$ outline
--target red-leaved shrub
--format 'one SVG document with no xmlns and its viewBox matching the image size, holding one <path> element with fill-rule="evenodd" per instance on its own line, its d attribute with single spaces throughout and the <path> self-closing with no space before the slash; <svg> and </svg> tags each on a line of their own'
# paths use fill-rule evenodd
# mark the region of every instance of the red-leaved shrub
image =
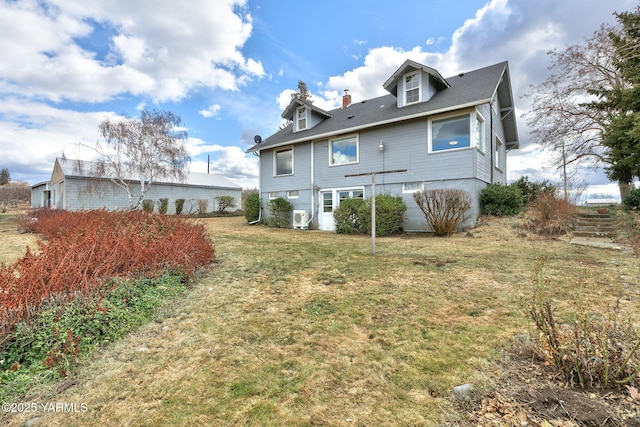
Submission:
<svg viewBox="0 0 640 427">
<path fill-rule="evenodd" d="M 215 257 L 213 247 L 205 232 L 203 225 L 179 217 L 149 214 L 142 211 L 112 212 L 104 210 L 69 212 L 42 209 L 21 218 L 19 227 L 45 236 L 46 241 L 40 243 L 35 253 L 27 249 L 25 256 L 10 266 L 0 266 L 0 339 L 19 322 L 28 318 L 46 301 L 53 300 L 64 302 L 78 295 L 95 295 L 115 277 L 154 277 L 168 269 L 179 272 L 186 278 L 191 277 L 197 268 L 209 264 Z"/>
</svg>

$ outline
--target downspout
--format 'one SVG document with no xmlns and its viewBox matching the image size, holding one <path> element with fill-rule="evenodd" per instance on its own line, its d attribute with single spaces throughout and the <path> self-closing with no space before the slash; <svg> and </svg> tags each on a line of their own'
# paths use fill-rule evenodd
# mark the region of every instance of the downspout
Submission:
<svg viewBox="0 0 640 427">
<path fill-rule="evenodd" d="M 494 170 L 495 166 L 494 139 L 493 117 L 494 113 L 493 102 L 493 96 L 490 102 L 490 160 L 490 184 L 494 184 Z"/>
<path fill-rule="evenodd" d="M 314 168 L 314 142 L 312 139 L 311 143 L 310 164 L 310 182 L 311 186 L 310 189 L 311 197 L 310 195 L 311 208 L 311 212 L 310 217 L 306 224 L 308 228 L 311 223 L 314 219 L 315 215 L 315 191 Z"/>
<path fill-rule="evenodd" d="M 260 205 L 259 210 L 259 214 L 258 219 L 253 221 L 249 222 L 249 225 L 254 225 L 260 223 L 262 219 L 262 211 L 261 190 L 261 167 L 260 152 L 259 150 L 254 152 L 254 156 L 255 155 L 260 158 L 259 159 L 259 181 L 258 185 L 259 203 Z"/>
</svg>

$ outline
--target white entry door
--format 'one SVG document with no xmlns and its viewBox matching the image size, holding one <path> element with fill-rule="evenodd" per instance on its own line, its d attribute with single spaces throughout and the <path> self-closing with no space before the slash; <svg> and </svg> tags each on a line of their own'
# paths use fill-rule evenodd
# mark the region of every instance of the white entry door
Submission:
<svg viewBox="0 0 640 427">
<path fill-rule="evenodd" d="M 331 231 L 335 230 L 335 224 L 333 216 L 334 204 L 334 193 L 333 189 L 328 191 L 322 191 L 319 193 L 320 201 L 320 208 L 319 229 L 326 231 Z"/>
<path fill-rule="evenodd" d="M 335 223 L 333 215 L 334 210 L 338 207 L 341 201 L 348 198 L 358 198 L 362 199 L 364 196 L 364 188 L 348 188 L 344 189 L 336 189 L 320 191 L 319 194 L 320 199 L 319 202 L 320 207 L 319 228 L 320 230 L 329 231 L 335 231 Z"/>
</svg>

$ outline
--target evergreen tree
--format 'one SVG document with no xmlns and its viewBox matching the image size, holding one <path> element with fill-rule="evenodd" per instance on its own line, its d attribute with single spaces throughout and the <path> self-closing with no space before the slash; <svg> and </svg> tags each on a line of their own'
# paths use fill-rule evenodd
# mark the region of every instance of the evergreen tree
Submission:
<svg viewBox="0 0 640 427">
<path fill-rule="evenodd" d="M 10 183 L 11 179 L 11 177 L 8 169 L 6 168 L 2 168 L 4 169 L 0 170 L 0 185 L 5 185 Z"/>
<path fill-rule="evenodd" d="M 610 178 L 627 184 L 629 191 L 632 180 L 640 175 L 640 6 L 633 12 L 615 13 L 621 28 L 617 31 L 612 31 L 609 35 L 615 48 L 615 56 L 614 65 L 624 80 L 626 85 L 608 90 L 593 91 L 605 100 L 594 104 L 594 107 L 607 112 L 610 120 L 606 128 L 603 145 L 609 148 L 607 155 L 609 162 L 607 173 Z"/>
<path fill-rule="evenodd" d="M 301 79 L 298 83 L 298 91 L 293 94 L 294 97 L 307 102 L 312 103 L 313 101 L 310 92 L 309 93 L 306 83 L 303 81 Z"/>
</svg>

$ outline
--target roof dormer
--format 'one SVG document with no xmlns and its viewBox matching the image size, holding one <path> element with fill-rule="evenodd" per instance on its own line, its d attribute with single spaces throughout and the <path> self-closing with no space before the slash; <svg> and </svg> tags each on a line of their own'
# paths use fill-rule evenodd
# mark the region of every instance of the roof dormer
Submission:
<svg viewBox="0 0 640 427">
<path fill-rule="evenodd" d="M 293 124 L 293 132 L 297 132 L 309 129 L 313 127 L 325 119 L 333 116 L 331 114 L 315 106 L 310 102 L 294 97 L 282 114 L 282 118 L 291 121 Z"/>
<path fill-rule="evenodd" d="M 383 85 L 384 89 L 396 97 L 398 108 L 418 103 L 427 101 L 439 90 L 446 89 L 451 85 L 434 69 L 410 60 L 406 60 L 390 78 Z"/>
</svg>

